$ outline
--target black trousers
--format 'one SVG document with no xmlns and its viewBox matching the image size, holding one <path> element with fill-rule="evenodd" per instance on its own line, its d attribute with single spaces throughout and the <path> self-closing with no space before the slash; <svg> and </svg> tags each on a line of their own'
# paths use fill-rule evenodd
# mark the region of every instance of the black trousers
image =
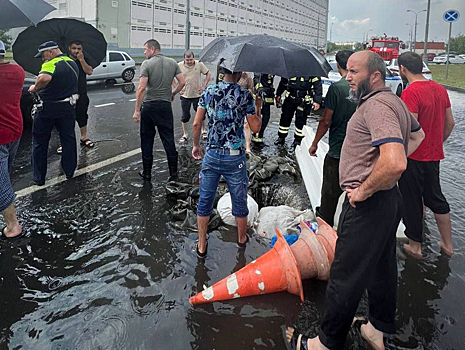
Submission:
<svg viewBox="0 0 465 350">
<path fill-rule="evenodd" d="M 321 196 L 321 202 L 318 214 L 321 217 L 331 226 L 335 225 L 334 224 L 334 217 L 336 210 L 337 205 L 339 198 L 343 191 L 340 187 L 339 182 L 339 159 L 333 158 L 327 155 L 326 156 L 324 161 L 323 172 L 323 178 Z"/>
<path fill-rule="evenodd" d="M 144 102 L 141 111 L 140 129 L 141 143 L 141 147 L 143 160 L 153 160 L 153 146 L 157 128 L 167 156 L 169 166 L 177 166 L 178 156 L 175 145 L 174 136 L 173 117 L 171 105 L 171 102 L 163 101 L 155 101 L 151 102 Z"/>
<path fill-rule="evenodd" d="M 402 175 L 399 181 L 399 187 L 403 197 L 404 209 L 403 221 L 406 227 L 405 233 L 408 238 L 414 241 L 422 243 L 423 239 L 423 204 L 429 208 L 436 214 L 446 214 L 450 212 L 450 207 L 441 189 L 439 175 L 439 161 L 422 162 L 408 159 L 407 169 Z"/>
<path fill-rule="evenodd" d="M 76 120 L 80 128 L 87 126 L 88 120 L 88 113 L 89 99 L 87 94 L 80 94 L 79 98 L 75 106 L 76 116 Z"/>
<path fill-rule="evenodd" d="M 264 132 L 268 124 L 270 119 L 271 109 L 271 105 L 267 103 L 263 103 L 261 110 L 262 122 L 260 130 L 258 134 L 259 139 L 264 137 Z"/>
<path fill-rule="evenodd" d="M 344 203 L 339 222 L 338 238 L 335 253 L 335 258 L 331 267 L 330 276 L 326 292 L 325 311 L 319 334 L 320 339 L 324 345 L 330 349 L 343 349 L 346 337 L 364 290 L 368 290 L 369 311 L 369 319 L 376 329 L 386 333 L 395 333 L 396 294 L 397 284 L 396 245 L 396 232 L 401 216 L 401 193 L 396 185 L 392 190 L 384 191 L 379 191 L 363 202 L 356 203 L 356 209 L 351 206 L 347 198 Z"/>
<path fill-rule="evenodd" d="M 182 114 L 181 121 L 184 123 L 190 122 L 189 121 L 191 117 L 190 110 L 192 105 L 192 107 L 194 111 L 194 114 L 197 110 L 199 99 L 200 98 L 185 98 L 181 96 L 180 98 L 181 104 Z"/>
<path fill-rule="evenodd" d="M 293 98 L 292 96 L 288 96 L 284 101 L 282 108 L 282 112 L 279 125 L 278 136 L 281 138 L 286 138 L 289 131 L 290 127 L 294 114 L 295 114 L 295 125 L 294 140 L 298 141 L 302 141 L 303 135 L 302 130 L 304 125 L 306 125 L 307 118 L 311 111 L 312 105 L 310 104 L 304 103 L 302 98 Z"/>
<path fill-rule="evenodd" d="M 45 181 L 47 170 L 47 157 L 48 147 L 53 127 L 58 130 L 61 144 L 63 149 L 61 160 L 61 164 L 64 172 L 67 177 L 72 177 L 77 166 L 77 148 L 75 134 L 75 109 L 69 104 L 63 108 L 63 112 L 57 111 L 54 116 L 48 115 L 42 111 L 36 114 L 33 121 L 32 138 L 32 157 L 33 179 L 36 183 Z"/>
</svg>

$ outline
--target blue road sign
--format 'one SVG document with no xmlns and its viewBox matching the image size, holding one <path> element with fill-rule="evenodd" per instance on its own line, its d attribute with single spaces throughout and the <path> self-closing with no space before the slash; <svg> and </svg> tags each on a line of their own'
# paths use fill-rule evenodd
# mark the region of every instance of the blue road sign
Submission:
<svg viewBox="0 0 465 350">
<path fill-rule="evenodd" d="M 448 10 L 444 13 L 443 18 L 446 22 L 450 23 L 454 22 L 458 20 L 460 16 L 460 13 L 456 10 L 450 9 L 452 10 Z"/>
</svg>

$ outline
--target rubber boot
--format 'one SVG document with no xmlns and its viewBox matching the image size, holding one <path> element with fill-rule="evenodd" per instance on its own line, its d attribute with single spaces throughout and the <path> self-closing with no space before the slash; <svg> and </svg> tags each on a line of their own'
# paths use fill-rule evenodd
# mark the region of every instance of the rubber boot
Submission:
<svg viewBox="0 0 465 350">
<path fill-rule="evenodd" d="M 168 182 L 173 181 L 178 181 L 178 165 L 178 157 L 176 156 L 177 157 L 172 157 L 168 158 L 168 163 L 169 171 L 170 175 L 168 179 Z"/>
<path fill-rule="evenodd" d="M 138 172 L 139 176 L 141 176 L 144 181 L 150 181 L 151 179 L 151 174 L 153 161 L 153 157 L 144 157 L 143 155 L 142 159 L 143 165 L 143 170 Z"/>
<path fill-rule="evenodd" d="M 276 145 L 278 145 L 283 146 L 285 143 L 285 137 L 282 137 L 278 136 L 277 140 L 273 143 Z"/>
<path fill-rule="evenodd" d="M 297 137 L 295 134 L 294 139 L 292 146 L 292 149 L 294 149 L 299 145 L 301 145 L 302 137 L 298 136 Z"/>
</svg>

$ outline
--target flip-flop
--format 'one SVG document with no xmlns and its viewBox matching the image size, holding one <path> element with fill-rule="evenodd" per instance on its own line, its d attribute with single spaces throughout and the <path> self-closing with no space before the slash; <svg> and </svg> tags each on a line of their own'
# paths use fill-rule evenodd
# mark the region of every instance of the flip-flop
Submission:
<svg viewBox="0 0 465 350">
<path fill-rule="evenodd" d="M 94 147 L 94 143 L 89 139 L 84 139 L 86 140 L 80 140 L 80 144 L 85 147 L 91 148 Z"/>
<path fill-rule="evenodd" d="M 290 347 L 291 350 L 308 350 L 308 346 L 307 341 L 310 338 L 300 333 L 298 333 L 294 328 L 294 330 L 293 334 L 289 343 Z M 287 338 L 286 341 L 287 343 Z"/>
<path fill-rule="evenodd" d="M 63 151 L 62 148 L 62 146 L 60 146 L 59 148 L 58 146 L 56 153 L 59 155 L 61 155 Z"/>
<path fill-rule="evenodd" d="M 235 242 L 237 243 L 237 247 L 241 249 L 247 248 L 246 247 L 246 246 L 249 241 L 249 238 L 246 234 L 246 241 L 243 243 L 238 242 L 240 241 Z"/>
<path fill-rule="evenodd" d="M 182 136 L 179 140 L 180 143 L 184 143 L 188 141 L 188 137 L 184 136 Z"/>
<path fill-rule="evenodd" d="M 208 136 L 207 132 L 203 132 L 202 135 L 202 136 L 204 140 L 208 138 Z"/>
<path fill-rule="evenodd" d="M 24 233 L 23 229 L 20 234 L 16 236 L 12 237 L 9 237 L 5 236 L 4 231 L 7 227 L 8 226 L 4 226 L 1 231 L 0 238 L 1 240 L 8 241 L 12 241 L 20 238 L 23 237 Z"/>
<path fill-rule="evenodd" d="M 201 259 L 205 259 L 207 255 L 208 249 L 208 241 L 207 239 L 205 251 L 202 253 L 199 251 L 198 246 L 198 239 L 196 242 L 196 251 L 197 257 Z"/>
</svg>

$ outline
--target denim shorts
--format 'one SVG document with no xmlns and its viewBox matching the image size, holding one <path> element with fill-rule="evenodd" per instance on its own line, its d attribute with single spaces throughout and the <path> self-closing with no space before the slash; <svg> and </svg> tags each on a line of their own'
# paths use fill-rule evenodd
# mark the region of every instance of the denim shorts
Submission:
<svg viewBox="0 0 465 350">
<path fill-rule="evenodd" d="M 12 187 L 10 180 L 9 173 L 11 169 L 14 158 L 20 142 L 20 140 L 17 140 L 6 144 L 0 145 L 0 212 L 4 211 L 7 208 L 12 204 L 15 198 L 15 194 Z"/>
<path fill-rule="evenodd" d="M 245 153 L 242 149 L 238 155 L 230 155 L 228 149 L 208 149 L 203 159 L 202 168 L 199 176 L 200 180 L 200 195 L 197 212 L 198 216 L 210 216 L 212 211 L 218 184 L 221 176 L 225 178 L 231 196 L 232 206 L 232 215 L 236 217 L 247 217 L 249 212 L 247 205 L 247 192 L 248 182 Z"/>
</svg>

